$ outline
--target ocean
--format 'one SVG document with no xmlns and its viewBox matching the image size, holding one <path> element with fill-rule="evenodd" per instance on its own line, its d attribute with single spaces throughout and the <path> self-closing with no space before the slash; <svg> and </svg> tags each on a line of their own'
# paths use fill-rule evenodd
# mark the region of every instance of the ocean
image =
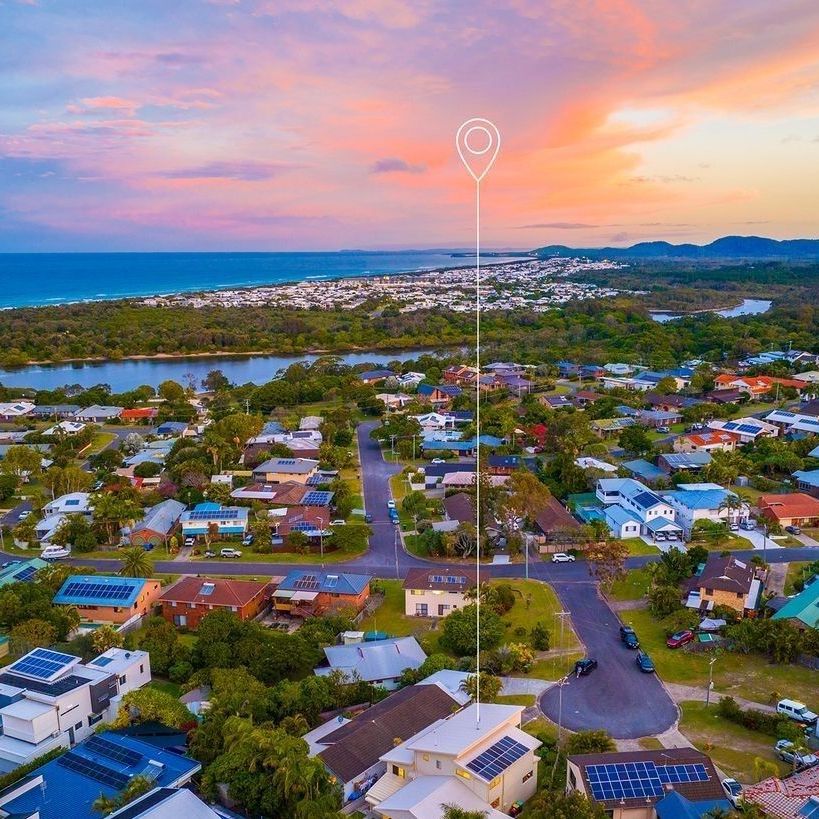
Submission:
<svg viewBox="0 0 819 819">
<path fill-rule="evenodd" d="M 322 280 L 410 272 L 441 267 L 460 267 L 474 265 L 474 257 L 451 257 L 451 251 L 431 251 L 370 252 L 358 251 L 326 252 L 184 253 L 88 253 L 0 254 L 0 308 L 53 305 L 57 304 L 264 285 L 307 280 Z M 485 257 L 483 264 L 498 263 L 510 259 Z"/>
</svg>

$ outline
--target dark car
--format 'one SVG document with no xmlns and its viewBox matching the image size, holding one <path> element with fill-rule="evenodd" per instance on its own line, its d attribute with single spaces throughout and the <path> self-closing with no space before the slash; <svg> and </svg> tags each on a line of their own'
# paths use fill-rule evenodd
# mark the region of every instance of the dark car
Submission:
<svg viewBox="0 0 819 819">
<path fill-rule="evenodd" d="M 364 517 L 365 524 L 366 523 L 371 523 L 373 522 L 373 518 L 372 514 L 368 513 L 366 513 Z"/>
<path fill-rule="evenodd" d="M 785 531 L 793 535 L 801 535 L 801 527 L 793 525 L 785 526 Z"/>
<path fill-rule="evenodd" d="M 597 667 L 598 663 L 594 658 L 585 658 L 575 662 L 574 668 L 575 674 L 579 677 L 589 674 Z"/>
<path fill-rule="evenodd" d="M 641 671 L 645 673 L 651 673 L 655 672 L 655 667 L 651 659 L 646 653 L 639 651 L 636 657 L 636 664 Z"/>
<path fill-rule="evenodd" d="M 667 639 L 666 644 L 669 648 L 679 648 L 694 640 L 694 634 L 689 630 L 682 630 L 673 634 Z"/>
<path fill-rule="evenodd" d="M 629 626 L 620 626 L 620 638 L 627 648 L 631 649 L 635 649 L 639 648 L 639 641 L 633 628 Z"/>
</svg>

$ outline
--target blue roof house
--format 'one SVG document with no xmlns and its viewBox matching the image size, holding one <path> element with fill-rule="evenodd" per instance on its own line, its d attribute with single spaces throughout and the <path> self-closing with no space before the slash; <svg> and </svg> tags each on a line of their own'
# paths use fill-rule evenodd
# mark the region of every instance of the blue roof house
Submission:
<svg viewBox="0 0 819 819">
<path fill-rule="evenodd" d="M 36 815 L 41 819 L 99 819 L 100 814 L 92 807 L 98 796 L 117 797 L 135 776 L 143 776 L 149 779 L 155 787 L 176 788 L 183 786 L 202 768 L 199 762 L 130 737 L 112 732 L 105 732 L 92 737 L 55 759 L 36 769 L 14 785 L 0 793 L 0 808 L 6 816 L 30 817 Z"/>
<path fill-rule="evenodd" d="M 217 503 L 209 502 L 204 502 L 196 505 L 193 510 L 184 511 L 180 517 L 183 536 L 197 536 L 209 534 L 215 526 L 217 536 L 239 536 L 245 533 L 248 523 L 248 508 L 242 507 L 224 507 Z"/>
<path fill-rule="evenodd" d="M 686 536 L 690 535 L 696 523 L 702 520 L 708 520 L 715 523 L 725 522 L 731 524 L 740 523 L 749 517 L 749 505 L 743 502 L 735 508 L 730 505 L 739 501 L 739 496 L 714 483 L 701 483 L 699 484 L 679 484 L 676 491 L 662 493 L 663 497 L 674 508 L 677 522 L 682 526 Z"/>
</svg>

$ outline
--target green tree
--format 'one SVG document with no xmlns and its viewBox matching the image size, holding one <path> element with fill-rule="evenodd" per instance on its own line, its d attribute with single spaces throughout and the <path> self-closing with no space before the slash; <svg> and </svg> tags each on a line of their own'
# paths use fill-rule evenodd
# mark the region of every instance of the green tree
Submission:
<svg viewBox="0 0 819 819">
<path fill-rule="evenodd" d="M 589 799 L 579 791 L 573 790 L 568 793 L 562 791 L 552 791 L 543 789 L 534 795 L 526 805 L 525 814 L 526 819 L 606 819 L 607 813 L 601 805 Z"/>
<path fill-rule="evenodd" d="M 150 653 L 152 670 L 156 673 L 162 675 L 167 674 L 171 666 L 180 659 L 182 653 L 177 631 L 172 624 L 161 617 L 151 617 L 146 620 L 143 628 L 139 633 L 139 647 Z"/>
<path fill-rule="evenodd" d="M 35 648 L 51 646 L 55 641 L 57 636 L 56 629 L 51 623 L 41 619 L 33 618 L 15 625 L 10 631 L 10 652 L 14 655 L 20 656 Z"/>
<path fill-rule="evenodd" d="M 486 815 L 486 811 L 470 811 L 454 804 L 444 804 L 440 819 L 485 819 Z"/>
<path fill-rule="evenodd" d="M 123 551 L 122 564 L 119 574 L 126 577 L 139 578 L 149 578 L 153 571 L 153 564 L 147 553 L 142 547 L 132 547 Z"/>
<path fill-rule="evenodd" d="M 482 671 L 477 674 L 471 674 L 461 683 L 460 690 L 468 695 L 473 701 L 477 700 L 478 692 L 480 695 L 480 701 L 491 703 L 495 702 L 501 691 L 503 684 L 501 677 Z"/>
<path fill-rule="evenodd" d="M 653 586 L 649 593 L 649 608 L 652 614 L 658 618 L 663 618 L 682 608 L 681 595 L 679 587 L 674 585 L 666 584 Z"/>
<path fill-rule="evenodd" d="M 93 495 L 93 517 L 102 527 L 109 543 L 113 541 L 115 532 L 119 530 L 123 524 L 137 520 L 142 514 L 141 507 L 132 499 L 121 493 L 100 492 Z"/>
<path fill-rule="evenodd" d="M 111 724 L 112 728 L 123 728 L 136 723 L 156 722 L 171 728 L 181 728 L 195 721 L 190 711 L 172 694 L 154 687 L 145 687 L 127 692 L 122 698 L 117 715 Z"/>
<path fill-rule="evenodd" d="M 70 546 L 77 552 L 90 552 L 97 548 L 98 540 L 91 524 L 84 515 L 75 514 L 66 516 L 52 535 L 51 541 L 57 545 Z"/>
<path fill-rule="evenodd" d="M 471 604 L 463 608 L 455 611 L 444 618 L 440 643 L 442 647 L 460 656 L 472 656 L 476 654 L 478 629 L 477 616 L 478 606 Z M 480 640 L 482 649 L 489 650 L 498 646 L 503 638 L 504 632 L 504 626 L 500 617 L 493 611 L 485 606 L 480 606 Z"/>
<path fill-rule="evenodd" d="M 595 577 L 603 588 L 609 588 L 613 581 L 625 575 L 625 562 L 629 554 L 628 546 L 622 540 L 611 539 L 590 542 L 584 552 L 590 573 Z"/>
<path fill-rule="evenodd" d="M 662 395 L 668 395 L 676 393 L 678 389 L 676 379 L 671 376 L 667 376 L 658 381 L 655 388 L 656 392 Z"/>
<path fill-rule="evenodd" d="M 543 622 L 539 621 L 532 627 L 530 634 L 530 638 L 533 648 L 539 651 L 548 651 L 550 648 L 550 634 L 547 628 Z"/>
<path fill-rule="evenodd" d="M 101 654 L 113 647 L 122 647 L 124 640 L 123 635 L 119 632 L 110 624 L 104 624 L 94 630 L 91 636 L 91 642 L 94 650 L 97 654 Z"/>
<path fill-rule="evenodd" d="M 0 474 L 11 475 L 19 481 L 25 481 L 32 477 L 36 477 L 40 474 L 43 456 L 39 451 L 28 446 L 16 445 L 10 447 L 0 463 Z"/>
<path fill-rule="evenodd" d="M 63 467 L 53 465 L 43 475 L 43 483 L 55 497 L 70 493 L 87 491 L 93 479 L 90 474 L 75 464 L 69 464 Z"/>
<path fill-rule="evenodd" d="M 567 756 L 584 754 L 603 753 L 615 751 L 616 747 L 614 741 L 609 733 L 602 729 L 597 730 L 592 730 L 582 731 L 572 734 L 566 741 L 564 745 L 564 751 Z"/>
<path fill-rule="evenodd" d="M 172 380 L 168 380 L 161 382 L 158 388 L 158 395 L 167 402 L 171 404 L 179 403 L 185 400 L 185 390 L 180 384 Z"/>
<path fill-rule="evenodd" d="M 19 479 L 16 475 L 10 474 L 0 474 L 0 502 L 4 502 L 14 495 L 19 485 Z"/>
<path fill-rule="evenodd" d="M 649 435 L 649 431 L 647 427 L 640 425 L 633 425 L 622 430 L 619 437 L 619 445 L 628 452 L 638 455 L 643 456 L 650 454 L 653 450 L 653 445 Z"/>
<path fill-rule="evenodd" d="M 138 775 L 133 777 L 122 791 L 115 796 L 111 797 L 101 794 L 92 804 L 92 809 L 106 817 L 110 814 L 142 796 L 155 787 L 155 783 L 146 777 Z"/>
</svg>

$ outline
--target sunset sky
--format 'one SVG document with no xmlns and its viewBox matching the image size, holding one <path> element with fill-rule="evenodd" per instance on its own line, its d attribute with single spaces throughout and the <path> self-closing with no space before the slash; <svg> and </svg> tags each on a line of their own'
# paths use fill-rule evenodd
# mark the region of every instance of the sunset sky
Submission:
<svg viewBox="0 0 819 819">
<path fill-rule="evenodd" d="M 0 251 L 73 250 L 275 250 L 468 246 L 473 240 L 472 181 L 460 165 L 452 143 L 459 122 L 472 116 L 489 117 L 504 138 L 498 161 L 483 184 L 483 244 L 502 247 L 622 245 L 653 238 L 701 242 L 732 233 L 787 237 L 819 235 L 819 4 L 814 0 L 439 0 L 118 0 L 0 0 Z"/>
</svg>

